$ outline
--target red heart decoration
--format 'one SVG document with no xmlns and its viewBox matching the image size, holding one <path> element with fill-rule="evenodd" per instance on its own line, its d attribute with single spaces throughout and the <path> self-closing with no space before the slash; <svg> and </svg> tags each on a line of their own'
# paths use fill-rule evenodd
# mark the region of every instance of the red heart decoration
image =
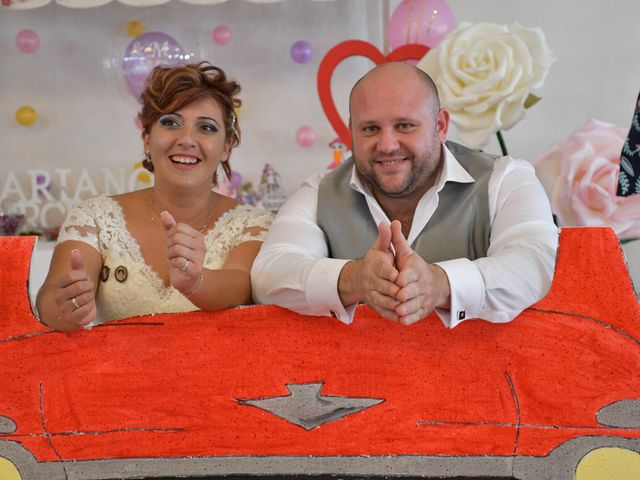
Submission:
<svg viewBox="0 0 640 480">
<path fill-rule="evenodd" d="M 420 44 L 405 44 L 392 51 L 386 56 L 373 44 L 360 40 L 349 40 L 338 44 L 329 50 L 320 64 L 317 78 L 318 94 L 325 114 L 338 136 L 350 151 L 352 147 L 351 136 L 348 128 L 336 109 L 331 90 L 331 78 L 337 65 L 346 58 L 352 56 L 363 56 L 368 58 L 378 65 L 391 61 L 418 60 L 422 59 L 430 49 L 428 46 Z"/>
</svg>

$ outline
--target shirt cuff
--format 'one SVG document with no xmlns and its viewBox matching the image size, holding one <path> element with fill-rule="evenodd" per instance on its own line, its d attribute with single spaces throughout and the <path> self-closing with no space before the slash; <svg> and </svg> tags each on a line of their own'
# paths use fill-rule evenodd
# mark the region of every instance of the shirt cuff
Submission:
<svg viewBox="0 0 640 480">
<path fill-rule="evenodd" d="M 319 259 L 312 269 L 309 275 L 305 286 L 306 300 L 310 310 L 316 312 L 320 315 L 332 316 L 347 324 L 352 322 L 357 305 L 352 305 L 347 307 L 343 306 L 338 293 L 338 281 L 341 270 L 349 260 L 343 259 Z"/>
<path fill-rule="evenodd" d="M 469 259 L 462 258 L 452 260 L 434 263 L 444 270 L 448 278 L 450 287 L 450 310 L 437 308 L 436 312 L 446 327 L 451 328 L 455 327 L 463 321 L 470 318 L 476 318 L 481 312 L 483 307 L 485 287 L 483 279 L 477 266 Z"/>
</svg>

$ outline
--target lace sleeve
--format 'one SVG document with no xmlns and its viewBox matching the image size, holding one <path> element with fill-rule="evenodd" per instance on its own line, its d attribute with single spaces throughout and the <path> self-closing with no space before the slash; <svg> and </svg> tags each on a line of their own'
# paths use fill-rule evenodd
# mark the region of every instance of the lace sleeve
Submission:
<svg viewBox="0 0 640 480">
<path fill-rule="evenodd" d="M 59 244 L 65 241 L 70 240 L 80 241 L 88 244 L 100 252 L 98 237 L 98 228 L 94 214 L 91 201 L 86 201 L 79 205 L 72 208 L 67 215 L 60 229 L 57 243 Z"/>
<path fill-rule="evenodd" d="M 248 241 L 263 241 L 267 231 L 274 219 L 274 215 L 268 211 L 256 208 L 252 208 L 248 213 L 245 225 L 240 239 L 240 243 Z"/>
</svg>

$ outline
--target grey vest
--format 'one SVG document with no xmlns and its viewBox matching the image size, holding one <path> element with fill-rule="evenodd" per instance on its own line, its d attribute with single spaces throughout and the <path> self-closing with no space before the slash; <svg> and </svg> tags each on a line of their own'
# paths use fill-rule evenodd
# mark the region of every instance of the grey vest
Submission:
<svg viewBox="0 0 640 480">
<path fill-rule="evenodd" d="M 488 182 L 496 158 L 452 142 L 447 142 L 447 146 L 467 172 L 475 179 L 474 183 L 447 182 L 439 194 L 438 206 L 430 220 L 410 247 L 430 263 L 458 258 L 467 258 L 471 260 L 486 256 L 489 245 L 490 227 L 488 196 Z M 377 227 L 370 213 L 364 196 L 349 186 L 354 159 L 350 158 L 323 178 L 319 186 L 318 199 L 317 221 L 327 238 L 330 258 L 353 259 L 362 258 L 377 238 Z"/>
</svg>

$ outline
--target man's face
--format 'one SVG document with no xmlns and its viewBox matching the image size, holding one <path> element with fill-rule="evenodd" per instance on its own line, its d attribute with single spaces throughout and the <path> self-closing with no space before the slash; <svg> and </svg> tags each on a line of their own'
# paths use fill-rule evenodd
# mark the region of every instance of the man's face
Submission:
<svg viewBox="0 0 640 480">
<path fill-rule="evenodd" d="M 402 66 L 397 68 L 395 66 L 376 70 L 361 80 L 352 93 L 350 105 L 351 116 L 350 122 L 353 144 L 353 152 L 356 168 L 360 175 L 370 186 L 377 199 L 417 199 L 432 186 L 441 164 L 441 144 L 445 142 L 448 125 L 448 113 L 441 109 L 436 115 L 430 93 L 423 80 L 413 71 Z"/>
</svg>

